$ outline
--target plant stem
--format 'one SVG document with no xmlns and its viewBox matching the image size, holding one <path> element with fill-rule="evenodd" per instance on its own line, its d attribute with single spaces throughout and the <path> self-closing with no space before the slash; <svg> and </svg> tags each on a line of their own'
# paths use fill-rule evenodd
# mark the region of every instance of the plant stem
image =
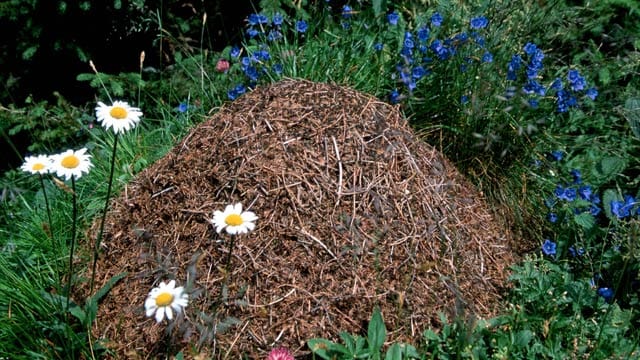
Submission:
<svg viewBox="0 0 640 360">
<path fill-rule="evenodd" d="M 94 244 L 93 251 L 92 269 L 90 281 L 90 288 L 89 297 L 93 293 L 98 255 L 100 243 L 101 243 L 104 231 L 104 226 L 110 198 L 112 189 L 112 185 L 113 181 L 115 164 L 116 152 L 118 140 L 118 135 L 116 132 L 114 139 L 111 162 L 109 178 L 105 203 L 102 214 L 99 231 Z"/>
<path fill-rule="evenodd" d="M 54 241 L 53 230 L 51 215 L 51 212 L 49 204 L 46 190 L 43 177 L 42 174 L 39 174 L 40 182 L 43 192 L 48 221 L 49 230 L 49 234 L 51 237 Z"/>
<path fill-rule="evenodd" d="M 77 202 L 76 195 L 75 176 L 71 176 L 72 188 L 72 230 L 71 244 L 69 258 L 69 267 L 67 284 L 66 291 L 66 311 L 67 317 L 70 304 L 70 299 L 72 283 L 73 275 L 73 260 L 75 248 L 76 238 L 77 214 Z"/>
</svg>

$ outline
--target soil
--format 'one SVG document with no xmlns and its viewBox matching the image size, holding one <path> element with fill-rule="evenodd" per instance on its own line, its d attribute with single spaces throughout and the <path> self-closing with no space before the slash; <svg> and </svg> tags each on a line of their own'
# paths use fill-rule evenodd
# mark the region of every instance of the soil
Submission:
<svg viewBox="0 0 640 360">
<path fill-rule="evenodd" d="M 387 341 L 419 342 L 424 329 L 440 327 L 440 313 L 466 320 L 496 315 L 513 257 L 508 229 L 496 218 L 483 197 L 442 154 L 419 138 L 396 107 L 346 87 L 298 80 L 288 80 L 258 88 L 221 108 L 215 115 L 192 130 L 172 151 L 137 175 L 111 204 L 97 274 L 97 289 L 114 276 L 127 273 L 102 300 L 93 333 L 113 352 L 113 358 L 147 359 L 164 358 L 182 351 L 186 358 L 265 358 L 271 347 L 287 346 L 299 359 L 310 358 L 306 340 L 319 337 L 337 340 L 340 331 L 364 335 L 374 307 L 379 306 L 388 331 Z M 172 278 L 190 294 L 189 306 L 175 321 L 158 323 L 151 317 L 145 317 L 143 304 L 151 288 Z M 254 231 L 234 237 L 223 232 L 218 234 L 210 221 L 214 211 L 239 202 L 259 217 Z"/>
</svg>

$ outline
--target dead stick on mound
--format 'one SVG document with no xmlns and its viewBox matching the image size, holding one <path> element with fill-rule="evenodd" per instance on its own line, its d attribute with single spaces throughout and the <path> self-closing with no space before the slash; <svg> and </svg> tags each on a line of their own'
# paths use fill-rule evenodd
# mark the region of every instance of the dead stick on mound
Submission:
<svg viewBox="0 0 640 360">
<path fill-rule="evenodd" d="M 338 189 L 337 193 L 339 199 L 342 193 L 342 164 L 341 160 L 340 155 L 335 137 L 332 136 L 332 139 L 336 156 L 338 163 L 339 176 L 338 181 Z"/>
<path fill-rule="evenodd" d="M 320 240 L 314 236 L 312 235 L 302 228 L 299 227 L 298 230 L 302 232 L 302 233 L 310 238 L 316 242 L 323 247 L 335 260 L 339 260 L 324 243 Z"/>
</svg>

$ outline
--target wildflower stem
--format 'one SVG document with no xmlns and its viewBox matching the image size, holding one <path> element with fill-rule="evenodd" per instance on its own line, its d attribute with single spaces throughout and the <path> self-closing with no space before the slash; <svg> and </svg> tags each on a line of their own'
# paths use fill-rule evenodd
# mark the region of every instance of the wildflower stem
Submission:
<svg viewBox="0 0 640 360">
<path fill-rule="evenodd" d="M 77 215 L 77 200 L 76 195 L 75 176 L 71 176 L 72 192 L 72 220 L 71 241 L 69 259 L 69 267 L 67 285 L 65 293 L 66 299 L 66 312 L 68 317 L 68 311 L 69 311 L 71 291 L 73 275 L 73 269 L 74 265 L 73 260 L 75 249 L 76 237 Z"/>
<path fill-rule="evenodd" d="M 54 237 L 53 234 L 53 230 L 51 214 L 48 198 L 42 174 L 39 174 L 40 183 L 43 191 L 43 195 L 45 203 L 46 211 L 47 213 L 49 234 L 53 241 Z"/>
<path fill-rule="evenodd" d="M 93 293 L 99 247 L 103 237 L 105 221 L 112 189 L 112 186 L 114 174 L 115 162 L 118 139 L 119 137 L 117 133 L 115 133 L 111 160 L 110 171 L 108 183 L 107 192 L 98 234 L 95 241 L 93 249 L 92 269 L 90 281 L 90 295 Z"/>
</svg>

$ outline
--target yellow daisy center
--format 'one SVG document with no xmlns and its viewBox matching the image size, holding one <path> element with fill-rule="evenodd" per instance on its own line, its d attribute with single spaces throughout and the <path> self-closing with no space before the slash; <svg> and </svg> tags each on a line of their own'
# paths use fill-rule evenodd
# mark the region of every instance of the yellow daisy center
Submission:
<svg viewBox="0 0 640 360">
<path fill-rule="evenodd" d="M 125 108 L 117 106 L 114 106 L 109 112 L 112 118 L 120 120 L 127 118 L 127 111 Z"/>
<path fill-rule="evenodd" d="M 238 226 L 242 224 L 243 222 L 241 215 L 237 214 L 230 214 L 225 218 L 225 222 L 227 225 L 234 226 Z"/>
<path fill-rule="evenodd" d="M 39 171 L 44 169 L 45 167 L 45 165 L 41 163 L 37 163 L 33 165 L 32 169 L 35 171 Z"/>
<path fill-rule="evenodd" d="M 170 293 L 165 292 L 160 294 L 156 297 L 156 305 L 159 307 L 164 307 L 169 306 L 173 302 L 174 296 Z"/>
<path fill-rule="evenodd" d="M 73 169 L 77 167 L 80 163 L 80 162 L 79 158 L 74 155 L 70 155 L 62 159 L 61 164 L 64 167 L 69 169 Z"/>
</svg>

